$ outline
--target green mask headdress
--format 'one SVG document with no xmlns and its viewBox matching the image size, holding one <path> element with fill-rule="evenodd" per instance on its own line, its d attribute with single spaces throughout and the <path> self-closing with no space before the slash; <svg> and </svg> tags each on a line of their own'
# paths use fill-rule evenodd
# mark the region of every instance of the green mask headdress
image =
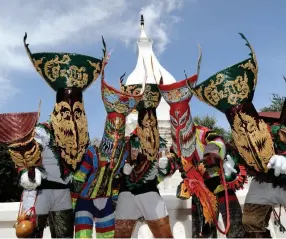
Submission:
<svg viewBox="0 0 286 239">
<path fill-rule="evenodd" d="M 49 52 L 31 53 L 29 46 L 26 42 L 27 34 L 24 35 L 24 45 L 28 55 L 33 65 L 37 71 L 53 90 L 57 92 L 56 99 L 56 103 L 53 111 L 51 115 L 51 124 L 54 134 L 56 146 L 58 147 L 59 154 L 69 169 L 73 171 L 77 169 L 82 159 L 89 142 L 87 119 L 84 108 L 82 92 L 86 89 L 94 82 L 95 82 L 105 66 L 108 56 L 106 51 L 106 47 L 103 37 L 102 39 L 104 48 L 103 51 L 103 58 L 101 59 L 83 55 L 71 53 L 61 53 Z"/>
<path fill-rule="evenodd" d="M 240 33 L 241 37 L 246 41 L 246 46 L 248 46 L 251 52 L 250 55 L 251 57 L 241 62 L 220 71 L 210 77 L 205 81 L 195 87 L 190 89 L 198 99 L 226 114 L 228 120 L 231 126 L 233 139 L 236 146 L 240 154 L 249 166 L 260 172 L 267 172 L 268 170 L 267 165 L 272 155 L 274 155 L 274 146 L 268 125 L 260 118 L 252 102 L 257 81 L 258 67 L 256 57 L 252 47 L 244 35 Z"/>
</svg>

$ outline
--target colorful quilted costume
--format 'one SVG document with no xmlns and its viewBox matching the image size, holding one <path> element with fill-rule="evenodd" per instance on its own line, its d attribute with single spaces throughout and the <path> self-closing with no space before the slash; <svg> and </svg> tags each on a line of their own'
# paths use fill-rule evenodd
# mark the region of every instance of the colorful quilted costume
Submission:
<svg viewBox="0 0 286 239">
<path fill-rule="evenodd" d="M 162 96 L 170 106 L 170 115 L 172 142 L 172 150 L 176 157 L 183 180 L 178 187 L 177 192 L 177 197 L 183 199 L 189 199 L 192 195 L 192 238 L 198 238 L 217 237 L 216 228 L 213 220 L 216 220 L 217 210 L 222 213 L 223 218 L 226 228 L 227 224 L 227 218 L 225 189 L 223 183 L 221 162 L 225 157 L 226 147 L 222 138 L 214 132 L 205 127 L 196 125 L 193 121 L 189 104 L 192 97 L 189 87 L 193 87 L 197 83 L 198 74 L 183 80 L 169 85 L 158 85 Z M 229 206 L 231 211 L 231 227 L 226 236 L 238 238 L 244 236 L 241 218 L 242 216 L 240 205 L 236 196 L 234 190 L 239 188 L 247 178 L 245 173 L 241 184 L 237 183 L 239 176 L 230 182 L 236 188 L 229 188 L 227 193 L 230 202 Z M 198 63 L 198 73 L 200 68 L 201 52 Z M 208 155 L 212 155 L 212 161 Z M 213 210 L 213 215 L 210 211 Z"/>
<path fill-rule="evenodd" d="M 138 219 L 144 218 L 155 238 L 173 238 L 170 226 L 168 213 L 164 202 L 157 187 L 158 179 L 158 175 L 165 176 L 171 173 L 171 164 L 167 160 L 165 166 L 162 160 L 158 162 L 159 154 L 160 140 L 156 113 L 156 109 L 159 104 L 161 97 L 158 89 L 157 84 L 146 84 L 146 86 L 143 98 L 137 106 L 138 116 L 138 124 L 135 130 L 131 135 L 129 139 L 130 147 L 130 156 L 123 169 L 123 175 L 116 210 L 116 215 L 115 238 L 131 238 L 132 233 Z M 140 92 L 140 85 L 121 85 L 122 90 L 131 94 Z"/>
<path fill-rule="evenodd" d="M 114 229 L 115 225 L 113 201 L 118 195 L 118 181 L 116 179 L 129 154 L 126 144 L 125 135 L 125 120 L 128 115 L 137 105 L 143 95 L 144 88 L 143 86 L 141 94 L 137 95 L 126 94 L 115 89 L 107 84 L 104 80 L 104 72 L 103 70 L 101 84 L 101 92 L 103 101 L 107 114 L 103 137 L 98 148 L 94 146 L 90 146 L 79 170 L 74 176 L 74 180 L 77 185 L 77 190 L 80 194 L 75 207 L 75 238 L 92 238 L 93 224 L 95 218 L 96 238 L 114 238 Z"/>
<path fill-rule="evenodd" d="M 252 181 L 247 195 L 245 201 L 243 213 L 243 222 L 246 232 L 245 237 L 255 238 L 256 237 L 271 237 L 269 230 L 266 229 L 269 221 L 273 206 L 278 203 L 286 206 L 285 175 L 279 176 L 279 173 L 285 174 L 284 167 L 286 170 L 285 157 L 285 141 L 283 136 L 285 131 L 285 126 L 280 124 L 275 124 L 270 127 L 265 121 L 260 118 L 252 102 L 257 81 L 258 67 L 255 54 L 247 39 L 241 34 L 242 38 L 246 40 L 247 44 L 251 51 L 250 58 L 236 64 L 217 73 L 199 85 L 194 88 L 194 94 L 202 101 L 214 107 L 225 114 L 231 126 L 232 131 L 233 141 L 237 151 L 247 167 L 249 173 L 254 177 Z M 274 175 L 273 167 L 276 172 Z"/>
<path fill-rule="evenodd" d="M 35 129 L 35 148 L 40 147 L 40 152 L 32 159 L 37 167 L 35 171 L 42 181 L 36 184 L 29 180 L 25 167 L 20 167 L 19 169 L 21 176 L 21 184 L 24 188 L 23 199 L 23 205 L 29 205 L 30 199 L 35 200 L 35 212 L 37 216 L 37 225 L 36 229 L 31 237 L 35 238 L 39 238 L 43 236 L 43 232 L 48 220 L 52 238 L 73 238 L 74 226 L 74 219 L 70 191 L 72 175 L 80 164 L 83 158 L 87 147 L 89 143 L 87 120 L 83 104 L 82 92 L 96 80 L 101 72 L 102 68 L 102 60 L 87 56 L 68 53 L 38 53 L 32 54 L 26 43 L 27 34 L 24 38 L 24 44 L 28 55 L 32 63 L 37 71 L 56 93 L 56 102 L 50 120 L 44 123 L 38 124 Z M 27 151 L 25 157 L 31 156 Z"/>
</svg>

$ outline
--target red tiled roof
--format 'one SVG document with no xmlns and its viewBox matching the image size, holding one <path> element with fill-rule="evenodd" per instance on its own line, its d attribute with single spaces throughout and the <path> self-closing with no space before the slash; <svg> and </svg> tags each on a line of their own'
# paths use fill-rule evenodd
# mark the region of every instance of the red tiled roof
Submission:
<svg viewBox="0 0 286 239">
<path fill-rule="evenodd" d="M 271 118 L 279 119 L 280 118 L 280 114 L 282 113 L 279 112 L 259 112 L 258 114 L 260 115 L 258 116 Z"/>
</svg>

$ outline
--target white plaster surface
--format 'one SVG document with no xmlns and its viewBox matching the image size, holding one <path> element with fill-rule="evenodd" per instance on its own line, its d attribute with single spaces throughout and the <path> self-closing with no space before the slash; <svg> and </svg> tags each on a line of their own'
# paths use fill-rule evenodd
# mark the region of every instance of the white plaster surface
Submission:
<svg viewBox="0 0 286 239">
<path fill-rule="evenodd" d="M 166 203 L 169 212 L 174 238 L 178 239 L 181 238 L 191 238 L 191 200 L 184 201 L 177 199 L 175 195 L 177 186 L 180 181 L 180 176 L 177 171 L 172 177 L 165 180 L 159 186 L 160 191 Z M 18 213 L 19 203 L 0 203 L 0 238 L 16 238 L 15 234 L 15 230 L 13 227 Z M 138 222 L 132 238 L 153 238 L 153 237 L 147 225 L 142 222 Z M 271 231 L 273 238 L 286 238 L 286 234 L 281 233 L 277 227 L 273 225 L 273 218 L 272 216 L 269 228 Z M 244 202 L 245 196 L 248 190 L 248 185 L 246 185 L 245 189 L 238 192 L 237 195 L 242 207 Z M 286 225 L 286 215 L 283 210 L 281 219 L 283 224 Z M 45 238 L 50 238 L 49 228 L 46 228 L 44 235 Z M 221 216 L 219 222 L 221 229 L 223 226 Z M 224 235 L 219 235 L 220 238 L 224 238 Z"/>
</svg>

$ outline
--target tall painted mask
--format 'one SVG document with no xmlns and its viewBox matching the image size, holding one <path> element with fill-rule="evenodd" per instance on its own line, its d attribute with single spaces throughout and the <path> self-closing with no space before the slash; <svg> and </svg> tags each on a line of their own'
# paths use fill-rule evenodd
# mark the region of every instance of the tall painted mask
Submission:
<svg viewBox="0 0 286 239">
<path fill-rule="evenodd" d="M 0 114 L 0 143 L 8 146 L 8 150 L 11 157 L 15 164 L 19 168 L 24 168 L 29 169 L 36 165 L 41 157 L 40 149 L 38 143 L 34 140 L 35 132 L 35 128 L 39 118 L 39 112 L 23 112 L 19 113 L 8 113 Z"/>
<path fill-rule="evenodd" d="M 106 56 L 106 46 L 103 39 L 104 50 L 104 59 L 99 59 L 88 56 L 70 53 L 34 53 L 32 54 L 26 43 L 27 34 L 24 39 L 24 44 L 28 55 L 36 70 L 54 91 L 56 91 L 56 103 L 53 111 L 51 115 L 51 124 L 54 134 L 56 146 L 57 146 L 61 157 L 69 169 L 73 171 L 77 169 L 82 159 L 89 141 L 87 119 L 84 108 L 83 99 L 83 91 L 89 87 L 97 79 L 101 72 L 103 67 L 103 61 Z"/>
<path fill-rule="evenodd" d="M 255 53 L 244 35 L 240 34 L 245 41 L 251 52 L 251 57 L 234 65 L 222 70 L 210 77 L 205 81 L 197 86 L 192 90 L 198 99 L 226 114 L 226 116 L 232 128 L 232 136 L 235 144 L 240 154 L 249 166 L 260 172 L 267 172 L 268 170 L 267 165 L 272 155 L 274 155 L 274 146 L 269 127 L 259 116 L 252 102 L 257 81 L 258 67 Z"/>
<path fill-rule="evenodd" d="M 161 97 L 157 84 L 146 84 L 144 94 L 137 106 L 136 109 L 138 112 L 138 116 L 137 135 L 140 141 L 140 145 L 142 150 L 142 153 L 146 156 L 149 161 L 154 161 L 157 157 L 160 145 L 160 141 L 158 125 L 156 113 L 156 109 L 160 103 Z M 142 86 L 138 84 L 130 85 L 125 85 L 121 83 L 121 90 L 126 93 L 131 94 L 138 94 L 141 90 Z"/>
<path fill-rule="evenodd" d="M 196 137 L 195 132 L 194 123 L 192 119 L 189 103 L 192 97 L 192 93 L 189 89 L 190 85 L 192 87 L 196 84 L 198 77 L 200 66 L 201 58 L 202 56 L 200 46 L 199 48 L 200 52 L 197 67 L 197 74 L 178 82 L 166 85 L 160 84 L 158 86 L 162 96 L 169 105 L 170 107 L 170 121 L 171 125 L 172 145 L 174 152 L 180 157 L 191 159 L 195 150 L 195 145 Z"/>
<path fill-rule="evenodd" d="M 125 145 L 125 134 L 126 118 L 136 107 L 140 101 L 142 99 L 145 87 L 145 81 L 141 86 L 141 90 L 139 94 L 135 93 L 128 94 L 114 88 L 106 83 L 104 79 L 104 69 L 102 73 L 101 86 L 101 90 L 102 98 L 107 114 L 105 125 L 104 132 L 99 148 L 100 153 L 102 161 L 107 161 L 112 163 L 110 164 L 116 164 L 121 157 Z M 121 78 L 125 77 L 123 75 Z"/>
</svg>

